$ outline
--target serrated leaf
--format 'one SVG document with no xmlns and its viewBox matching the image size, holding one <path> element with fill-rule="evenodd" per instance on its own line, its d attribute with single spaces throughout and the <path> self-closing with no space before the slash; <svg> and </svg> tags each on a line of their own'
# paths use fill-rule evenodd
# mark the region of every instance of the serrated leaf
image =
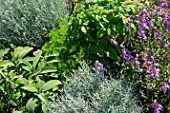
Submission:
<svg viewBox="0 0 170 113">
<path fill-rule="evenodd" d="M 30 92 L 38 92 L 37 88 L 32 84 L 31 84 L 21 87 L 23 89 Z"/>
<path fill-rule="evenodd" d="M 47 82 L 42 86 L 42 91 L 46 91 L 50 89 L 54 88 L 59 85 L 61 85 L 61 82 L 58 80 L 51 80 Z"/>
<path fill-rule="evenodd" d="M 9 53 L 7 52 L 11 49 L 7 48 L 0 51 L 0 59 L 7 53 Z"/>
<path fill-rule="evenodd" d="M 26 110 L 30 112 L 34 112 L 34 111 L 36 107 L 36 105 L 37 99 L 31 98 L 27 101 L 26 106 Z"/>
</svg>

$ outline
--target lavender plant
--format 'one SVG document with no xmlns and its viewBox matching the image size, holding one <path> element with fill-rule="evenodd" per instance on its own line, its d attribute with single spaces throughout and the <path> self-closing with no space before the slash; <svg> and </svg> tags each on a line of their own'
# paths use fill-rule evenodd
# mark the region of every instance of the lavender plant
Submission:
<svg viewBox="0 0 170 113">
<path fill-rule="evenodd" d="M 122 80 L 115 80 L 113 79 L 109 80 L 104 77 L 102 72 L 92 72 L 91 68 L 84 62 L 81 63 L 81 68 L 76 72 L 78 76 L 73 76 L 75 77 L 71 78 L 71 82 L 66 83 L 61 91 L 62 95 L 56 100 L 52 99 L 50 103 L 49 109 L 49 113 L 138 113 L 142 112 L 142 108 L 137 105 L 136 102 L 136 97 L 133 96 L 131 88 Z"/>
<path fill-rule="evenodd" d="M 169 48 L 170 40 L 169 41 L 170 33 L 170 2 L 166 1 L 167 0 L 162 0 L 160 6 L 152 5 L 146 5 L 145 7 L 141 8 L 138 14 L 129 18 L 127 28 L 126 26 L 127 33 L 125 36 L 125 41 L 119 45 L 116 39 L 113 38 L 111 41 L 114 43 L 121 52 L 123 57 L 126 61 L 125 66 L 132 70 L 130 74 L 129 72 L 130 77 L 130 81 L 134 84 L 135 83 L 142 100 L 145 104 L 146 112 L 153 111 L 156 113 L 165 112 L 170 111 L 170 75 L 169 77 L 170 71 L 170 46 Z"/>
</svg>

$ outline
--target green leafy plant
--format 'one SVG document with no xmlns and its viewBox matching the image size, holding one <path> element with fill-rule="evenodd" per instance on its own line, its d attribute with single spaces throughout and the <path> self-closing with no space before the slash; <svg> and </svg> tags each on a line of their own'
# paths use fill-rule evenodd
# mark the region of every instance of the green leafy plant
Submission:
<svg viewBox="0 0 170 113">
<path fill-rule="evenodd" d="M 76 72 L 76 76 L 74 76 L 68 80 L 61 91 L 62 95 L 57 99 L 53 99 L 50 103 L 49 109 L 49 113 L 138 113 L 142 112 L 142 107 L 139 107 L 136 103 L 136 97 L 133 96 L 131 88 L 126 82 L 122 80 L 118 80 L 110 79 L 111 80 L 106 79 L 102 73 L 94 72 L 92 72 L 91 68 L 84 62 L 81 63 L 81 68 L 77 71 Z"/>
<path fill-rule="evenodd" d="M 62 17 L 67 17 L 69 13 L 70 7 L 67 0 L 30 0 L 29 2 L 26 0 L 21 0 L 23 1 L 17 0 L 1 0 L 0 3 L 1 8 L 0 13 L 0 39 L 1 43 L 0 48 L 5 48 L 11 46 L 8 44 L 13 44 L 17 46 L 26 46 L 24 45 L 33 46 L 39 48 L 45 43 L 48 39 L 46 35 L 52 27 L 57 27 L 58 25 L 58 20 Z"/>
<path fill-rule="evenodd" d="M 59 29 L 55 29 L 51 30 L 49 34 L 47 35 L 50 37 L 50 41 L 46 42 L 44 46 L 41 48 L 48 53 L 57 53 L 58 55 L 59 62 L 55 64 L 57 66 L 58 72 L 58 73 L 62 73 L 64 72 L 68 73 L 72 71 L 78 66 L 78 62 L 80 62 L 84 56 L 83 48 L 81 48 L 79 52 L 75 53 L 71 50 L 67 48 L 70 48 L 70 45 L 66 37 L 69 35 L 67 35 L 68 29 L 68 19 L 64 18 L 61 18 L 59 24 Z"/>
<path fill-rule="evenodd" d="M 93 1 L 89 0 L 85 0 L 78 3 L 76 5 L 73 13 L 70 17 L 68 21 L 68 24 L 64 24 L 65 22 L 66 21 L 61 21 L 60 28 L 59 30 L 52 30 L 49 35 L 51 38 L 49 42 L 45 45 L 43 49 L 46 51 L 51 51 L 56 50 L 60 55 L 60 64 L 58 65 L 60 69 L 68 70 L 69 71 L 70 69 L 74 69 L 78 66 L 80 61 L 83 59 L 88 59 L 91 64 L 93 64 L 96 60 L 100 60 L 105 66 L 108 65 L 115 65 L 115 62 L 110 62 L 112 61 L 116 61 L 120 60 L 120 58 L 117 54 L 117 52 L 110 41 L 113 36 L 119 40 L 120 42 L 123 41 L 123 36 L 125 32 L 125 26 L 130 15 L 137 13 L 138 9 L 142 4 L 140 3 L 136 0 L 121 0 L 117 1 L 111 0 L 97 0 Z"/>
<path fill-rule="evenodd" d="M 2 113 L 3 112 L 10 112 L 10 108 L 14 111 L 27 112 L 46 112 L 46 108 L 43 106 L 48 104 L 48 98 L 52 96 L 56 96 L 55 92 L 58 88 L 58 87 L 61 83 L 62 82 L 58 80 L 58 76 L 55 72 L 57 71 L 55 67 L 52 64 L 57 61 L 54 59 L 50 58 L 57 55 L 43 56 L 42 54 L 42 50 L 33 51 L 33 47 L 17 47 L 13 51 L 9 52 L 12 54 L 4 56 L 9 50 L 10 49 L 5 49 L 0 51 L 0 90 L 1 94 L 0 103 L 4 103 L 4 105 L 3 109 L 0 109 Z M 33 54 L 31 55 L 32 51 Z"/>
</svg>

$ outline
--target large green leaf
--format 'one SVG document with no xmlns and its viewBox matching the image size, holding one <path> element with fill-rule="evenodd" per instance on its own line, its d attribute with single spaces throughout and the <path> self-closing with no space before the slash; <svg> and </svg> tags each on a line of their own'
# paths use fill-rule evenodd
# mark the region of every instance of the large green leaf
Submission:
<svg viewBox="0 0 170 113">
<path fill-rule="evenodd" d="M 22 59 L 20 60 L 20 64 L 25 64 L 21 66 L 22 68 L 28 71 L 31 71 L 32 70 L 32 66 L 30 62 Z"/>
<path fill-rule="evenodd" d="M 29 76 L 28 74 L 28 78 L 30 78 L 34 76 L 39 74 L 41 71 L 40 69 L 33 71 Z"/>
<path fill-rule="evenodd" d="M 108 47 L 108 51 L 106 53 L 107 57 L 108 57 L 114 60 L 120 60 L 120 58 L 117 53 L 115 49 L 110 47 L 109 49 Z"/>
<path fill-rule="evenodd" d="M 102 49 L 100 45 L 93 45 L 92 47 L 91 45 L 90 52 L 90 53 L 95 54 L 96 54 L 100 57 L 103 57 L 104 55 L 103 47 Z"/>
<path fill-rule="evenodd" d="M 34 49 L 31 47 L 25 46 L 27 47 L 19 47 L 15 48 L 13 54 L 14 58 L 18 58 L 21 59 L 32 50 Z"/>
<path fill-rule="evenodd" d="M 45 83 L 45 81 L 41 80 L 40 77 L 42 78 L 44 76 L 37 76 L 36 78 L 37 84 L 36 82 L 36 86 L 40 91 L 42 88 L 42 87 Z"/>
<path fill-rule="evenodd" d="M 42 54 L 42 50 L 38 50 L 33 53 L 35 57 L 34 56 L 33 63 L 33 67 L 35 68 L 37 66 L 38 62 L 39 61 Z"/>
<path fill-rule="evenodd" d="M 23 84 L 24 85 L 29 83 L 29 81 L 25 78 L 19 78 L 15 81 L 19 84 Z"/>
<path fill-rule="evenodd" d="M 54 88 L 61 84 L 62 83 L 58 80 L 51 80 L 47 82 L 42 86 L 42 91 L 46 91 L 50 89 Z"/>
<path fill-rule="evenodd" d="M 48 110 L 46 106 L 42 105 L 42 109 L 43 113 L 47 113 Z"/>
<path fill-rule="evenodd" d="M 48 99 L 45 97 L 43 93 L 37 95 L 38 97 L 43 103 L 48 104 Z"/>
<path fill-rule="evenodd" d="M 0 67 L 2 67 L 6 69 L 7 67 L 14 66 L 14 64 L 9 60 L 2 60 L 4 61 L 0 61 Z"/>
<path fill-rule="evenodd" d="M 36 85 L 31 84 L 21 87 L 23 89 L 30 92 L 38 92 L 37 88 L 34 86 Z"/>
<path fill-rule="evenodd" d="M 42 73 L 39 74 L 43 74 L 52 72 L 56 72 L 58 70 L 54 69 L 46 69 L 40 72 Z"/>
<path fill-rule="evenodd" d="M 1 50 L 0 53 L 0 60 L 9 50 L 9 48 L 8 48 Z"/>
<path fill-rule="evenodd" d="M 21 59 L 32 50 L 34 49 L 31 47 L 26 46 L 26 47 L 23 48 L 19 55 L 20 60 Z"/>
<path fill-rule="evenodd" d="M 36 107 L 36 105 L 37 99 L 31 98 L 27 101 L 26 106 L 26 110 L 33 113 Z"/>
</svg>

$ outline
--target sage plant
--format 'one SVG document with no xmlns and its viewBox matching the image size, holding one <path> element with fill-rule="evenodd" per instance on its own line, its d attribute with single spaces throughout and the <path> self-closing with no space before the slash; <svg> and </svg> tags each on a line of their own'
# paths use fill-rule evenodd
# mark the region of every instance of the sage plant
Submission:
<svg viewBox="0 0 170 113">
<path fill-rule="evenodd" d="M 138 14 L 130 17 L 127 24 L 126 30 L 127 32 L 124 39 L 124 42 L 120 43 L 120 44 L 113 42 L 113 39 L 111 40 L 115 46 L 117 46 L 122 55 L 126 62 L 126 65 L 131 67 L 133 70 L 133 74 L 129 73 L 130 76 L 134 75 L 130 81 L 134 84 L 135 83 L 138 90 L 137 90 L 141 98 L 145 105 L 147 112 L 153 111 L 154 113 L 165 112 L 170 111 L 170 74 L 170 45 L 169 47 L 170 41 L 169 39 L 170 35 L 170 2 L 162 0 L 159 6 L 149 4 L 140 9 Z"/>
</svg>

